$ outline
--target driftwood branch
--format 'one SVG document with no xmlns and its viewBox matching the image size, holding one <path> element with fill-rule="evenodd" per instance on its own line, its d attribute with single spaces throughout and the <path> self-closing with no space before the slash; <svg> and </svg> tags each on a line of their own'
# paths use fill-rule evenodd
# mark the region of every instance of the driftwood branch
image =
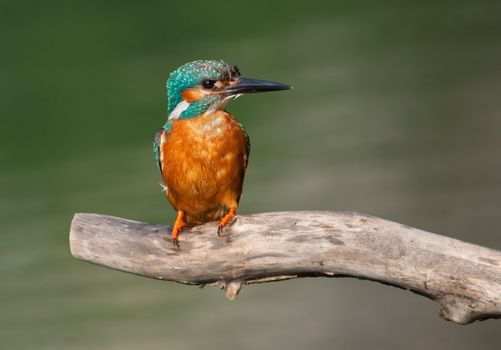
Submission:
<svg viewBox="0 0 501 350">
<path fill-rule="evenodd" d="M 234 299 L 244 284 L 267 282 L 303 277 L 353 277 L 375 281 L 409 290 L 436 301 L 442 318 L 461 324 L 467 324 L 477 320 L 501 317 L 501 252 L 427 232 L 375 217 L 355 213 L 339 212 L 282 212 L 240 216 L 226 229 L 223 238 L 217 236 L 216 222 L 185 230 L 181 236 L 181 249 L 174 247 L 169 238 L 169 228 L 164 225 L 155 225 L 95 214 L 76 214 L 72 222 L 70 234 L 70 245 L 73 256 L 92 263 L 152 278 L 194 285 L 217 284 L 224 288 L 229 299 Z"/>
</svg>

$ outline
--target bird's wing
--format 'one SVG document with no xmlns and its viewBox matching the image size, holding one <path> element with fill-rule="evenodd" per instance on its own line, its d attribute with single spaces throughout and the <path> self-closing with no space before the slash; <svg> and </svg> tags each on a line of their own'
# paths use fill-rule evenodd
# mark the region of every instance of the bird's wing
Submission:
<svg viewBox="0 0 501 350">
<path fill-rule="evenodd" d="M 161 138 L 164 131 L 165 131 L 163 127 L 156 132 L 154 139 L 153 146 L 153 151 L 155 160 L 160 172 L 162 172 L 161 159 L 160 152 L 162 151 L 160 150 Z"/>
<path fill-rule="evenodd" d="M 164 126 L 157 130 L 157 131 L 154 138 L 153 145 L 153 151 L 155 160 L 158 167 L 161 173 L 162 173 L 162 143 L 165 143 L 170 133 L 172 125 L 174 121 L 175 120 L 172 120 L 167 122 Z"/>
<path fill-rule="evenodd" d="M 250 153 L 251 146 L 250 143 L 250 139 L 244 128 L 242 124 L 238 123 L 237 123 L 238 125 L 241 129 L 244 135 L 245 140 L 246 144 L 246 153 L 244 156 L 244 169 L 246 169 L 248 164 L 248 161 Z"/>
</svg>

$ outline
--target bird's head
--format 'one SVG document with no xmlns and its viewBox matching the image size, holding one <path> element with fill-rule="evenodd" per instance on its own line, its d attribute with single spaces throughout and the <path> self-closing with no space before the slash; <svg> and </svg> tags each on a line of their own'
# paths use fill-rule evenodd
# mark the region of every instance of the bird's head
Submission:
<svg viewBox="0 0 501 350">
<path fill-rule="evenodd" d="M 168 96 L 168 115 L 169 120 L 181 118 L 189 118 L 223 109 L 229 100 L 237 97 L 242 94 L 249 93 L 282 90 L 290 89 L 290 85 L 271 81 L 244 78 L 240 76 L 240 72 L 236 66 L 230 65 L 220 60 L 199 60 L 184 64 L 171 73 L 167 82 Z"/>
</svg>

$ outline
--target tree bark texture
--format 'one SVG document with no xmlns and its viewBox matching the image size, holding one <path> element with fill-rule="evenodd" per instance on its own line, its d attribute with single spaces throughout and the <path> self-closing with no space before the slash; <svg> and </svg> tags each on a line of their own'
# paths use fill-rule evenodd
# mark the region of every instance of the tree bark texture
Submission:
<svg viewBox="0 0 501 350">
<path fill-rule="evenodd" d="M 217 223 L 210 223 L 183 230 L 179 249 L 170 242 L 170 227 L 96 214 L 75 214 L 70 229 L 70 248 L 74 257 L 99 265 L 152 278 L 193 285 L 215 284 L 221 286 L 230 300 L 235 298 L 243 285 L 305 277 L 352 277 L 375 281 L 409 290 L 429 298 L 438 304 L 441 318 L 465 325 L 476 320 L 501 317 L 501 252 L 431 233 L 376 217 L 350 212 L 301 211 L 268 213 L 240 216 L 225 230 L 222 237 L 217 236 Z"/>
</svg>

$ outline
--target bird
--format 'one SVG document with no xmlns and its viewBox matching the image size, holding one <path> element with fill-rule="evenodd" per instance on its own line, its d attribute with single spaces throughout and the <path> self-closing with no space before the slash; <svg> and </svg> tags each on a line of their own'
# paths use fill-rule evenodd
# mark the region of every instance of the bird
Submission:
<svg viewBox="0 0 501 350">
<path fill-rule="evenodd" d="M 224 229 L 236 215 L 242 191 L 244 178 L 249 159 L 250 143 L 248 135 L 241 124 L 225 109 L 228 102 L 244 94 L 292 89 L 290 85 L 278 82 L 241 77 L 238 67 L 219 60 L 198 60 L 184 64 L 170 73 L 167 82 L 167 122 L 156 132 L 153 144 L 153 153 L 163 181 L 162 186 L 169 201 L 177 214 L 171 233 L 171 240 L 179 249 L 179 235 L 184 226 L 193 226 L 219 220 L 217 232 L 220 237 Z"/>
</svg>

